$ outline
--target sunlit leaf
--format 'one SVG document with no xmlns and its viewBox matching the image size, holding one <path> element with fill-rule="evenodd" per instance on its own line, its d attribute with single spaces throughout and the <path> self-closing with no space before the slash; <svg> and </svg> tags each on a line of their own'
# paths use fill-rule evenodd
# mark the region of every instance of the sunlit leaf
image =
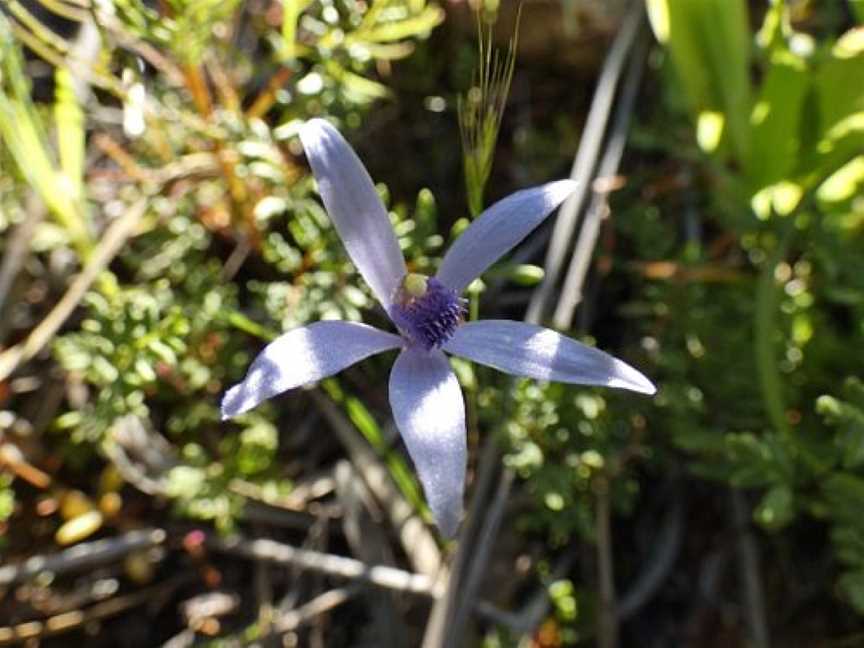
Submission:
<svg viewBox="0 0 864 648">
<path fill-rule="evenodd" d="M 356 101 L 360 103 L 367 103 L 374 100 L 386 98 L 390 96 L 390 90 L 384 85 L 355 73 L 348 70 L 334 60 L 330 60 L 325 63 L 326 70 L 333 78 L 342 83 L 345 91 Z"/>
<path fill-rule="evenodd" d="M 298 21 L 302 13 L 306 10 L 313 0 L 282 0 L 282 47 L 279 53 L 284 60 L 289 60 L 293 59 L 297 56 L 296 45 L 297 36 L 296 35 Z"/>
<path fill-rule="evenodd" d="M 695 118 L 702 113 L 717 113 L 722 115 L 725 124 L 724 139 L 729 145 L 729 152 L 739 160 L 745 159 L 749 148 L 749 120 L 751 108 L 750 89 L 750 36 L 747 7 L 743 0 L 705 0 L 698 2 L 687 0 L 652 0 L 649 6 L 652 23 L 659 39 L 668 47 L 677 75 L 683 86 Z"/>
<path fill-rule="evenodd" d="M 796 167 L 801 141 L 800 134 L 802 114 L 802 106 L 811 82 L 804 61 L 788 52 L 776 52 L 771 58 L 750 117 L 752 144 L 746 162 L 746 175 L 753 186 L 760 187 L 786 177 Z"/>
<path fill-rule="evenodd" d="M 840 168 L 825 180 L 819 187 L 817 191 L 817 198 L 821 201 L 828 203 L 840 203 L 848 200 L 864 191 L 864 156 L 860 155 L 855 158 Z"/>
<path fill-rule="evenodd" d="M 84 115 L 76 95 L 71 74 L 67 69 L 58 69 L 55 74 L 56 87 L 55 94 L 54 112 L 60 160 L 60 168 L 71 189 L 71 197 L 74 202 L 83 199 L 83 187 L 85 144 Z"/>
<path fill-rule="evenodd" d="M 434 5 L 427 5 L 420 14 L 402 19 L 389 22 L 382 22 L 368 29 L 361 30 L 353 39 L 369 42 L 378 43 L 392 42 L 427 33 L 442 22 L 445 15 L 442 9 Z"/>
</svg>

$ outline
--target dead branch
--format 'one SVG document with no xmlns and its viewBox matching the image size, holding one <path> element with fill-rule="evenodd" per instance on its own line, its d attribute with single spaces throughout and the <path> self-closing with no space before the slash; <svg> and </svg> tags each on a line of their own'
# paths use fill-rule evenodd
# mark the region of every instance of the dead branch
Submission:
<svg viewBox="0 0 864 648">
<path fill-rule="evenodd" d="M 225 540 L 210 536 L 206 543 L 213 551 L 233 554 L 256 560 L 261 560 L 278 564 L 292 565 L 338 577 L 364 582 L 389 589 L 428 596 L 435 598 L 441 595 L 441 588 L 430 578 L 422 574 L 418 574 L 391 567 L 378 565 L 368 565 L 356 559 L 304 549 L 266 539 L 253 540 L 240 537 L 235 537 Z"/>
<path fill-rule="evenodd" d="M 34 577 L 41 573 L 49 572 L 57 574 L 84 569 L 118 560 L 133 552 L 157 546 L 166 541 L 166 532 L 162 529 L 153 528 L 131 531 L 117 537 L 79 544 L 53 555 L 39 555 L 31 557 L 19 565 L 7 565 L 0 568 L 0 587 L 7 587 Z"/>
</svg>

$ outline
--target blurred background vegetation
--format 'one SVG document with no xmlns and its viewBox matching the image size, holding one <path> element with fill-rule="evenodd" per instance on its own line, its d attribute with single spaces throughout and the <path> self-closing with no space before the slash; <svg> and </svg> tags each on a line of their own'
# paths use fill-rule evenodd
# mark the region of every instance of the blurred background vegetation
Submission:
<svg viewBox="0 0 864 648">
<path fill-rule="evenodd" d="M 526 0 L 475 5 L 455 0 L 3 0 L 0 26 L 0 645 L 261 646 L 864 646 L 864 3 L 860 0 Z M 468 516 L 456 543 L 438 538 L 390 418 L 385 387 L 390 358 L 368 360 L 321 385 L 273 400 L 227 424 L 219 421 L 218 401 L 266 341 L 287 328 L 324 318 L 386 321 L 348 260 L 315 193 L 295 132 L 312 115 L 332 119 L 353 143 L 379 186 L 413 271 L 433 272 L 440 252 L 482 206 L 521 187 L 574 174 L 586 190 L 472 290 L 472 302 L 484 315 L 543 321 L 624 358 L 658 383 L 654 400 L 617 392 L 522 381 L 456 362 L 470 411 Z"/>
</svg>

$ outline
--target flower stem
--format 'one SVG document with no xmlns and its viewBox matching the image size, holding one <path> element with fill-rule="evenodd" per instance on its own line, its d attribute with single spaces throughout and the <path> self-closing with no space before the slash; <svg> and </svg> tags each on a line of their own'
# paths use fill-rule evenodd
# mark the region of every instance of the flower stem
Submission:
<svg viewBox="0 0 864 648">
<path fill-rule="evenodd" d="M 789 233 L 787 232 L 767 259 L 762 267 L 757 285 L 754 327 L 755 356 L 763 403 L 768 418 L 774 428 L 784 436 L 789 436 L 789 429 L 785 413 L 786 409 L 782 389 L 782 381 L 778 370 L 774 347 L 774 338 L 777 328 L 778 294 L 774 279 L 775 268 L 784 257 L 788 247 Z"/>
</svg>

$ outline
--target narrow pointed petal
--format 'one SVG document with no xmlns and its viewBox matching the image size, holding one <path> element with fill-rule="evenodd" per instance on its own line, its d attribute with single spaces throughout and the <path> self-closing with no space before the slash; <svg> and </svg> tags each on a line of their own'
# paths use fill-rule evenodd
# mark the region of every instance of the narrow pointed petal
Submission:
<svg viewBox="0 0 864 648">
<path fill-rule="evenodd" d="M 620 388 L 651 395 L 656 392 L 655 386 L 639 371 L 606 353 L 578 342 L 549 329 L 519 322 L 503 320 L 482 320 L 464 324 L 457 329 L 454 337 L 443 346 L 445 351 L 514 375 L 553 381 Z"/>
<path fill-rule="evenodd" d="M 415 466 L 437 525 L 445 536 L 454 537 L 461 517 L 467 455 L 464 402 L 459 384 L 444 354 L 439 351 L 429 352 L 408 348 L 398 356 L 390 375 L 390 400 L 395 420 Z"/>
<path fill-rule="evenodd" d="M 292 330 L 273 341 L 254 360 L 244 380 L 227 391 L 222 401 L 221 410 L 223 420 L 236 416 L 253 408 L 263 401 L 285 391 L 330 376 L 371 355 L 401 346 L 404 342 L 397 336 L 363 324 L 340 321 L 323 321 Z"/>
<path fill-rule="evenodd" d="M 442 261 L 437 277 L 443 283 L 459 293 L 474 279 L 526 237 L 532 231 L 575 190 L 577 183 L 570 180 L 563 180 L 516 192 L 496 203 L 482 213 L 451 246 Z"/>
<path fill-rule="evenodd" d="M 404 260 L 386 210 L 367 171 L 351 147 L 334 127 L 322 119 L 312 119 L 301 126 L 299 134 L 325 206 L 353 262 L 386 310 L 390 305 L 397 288 L 406 273 Z"/>
</svg>

